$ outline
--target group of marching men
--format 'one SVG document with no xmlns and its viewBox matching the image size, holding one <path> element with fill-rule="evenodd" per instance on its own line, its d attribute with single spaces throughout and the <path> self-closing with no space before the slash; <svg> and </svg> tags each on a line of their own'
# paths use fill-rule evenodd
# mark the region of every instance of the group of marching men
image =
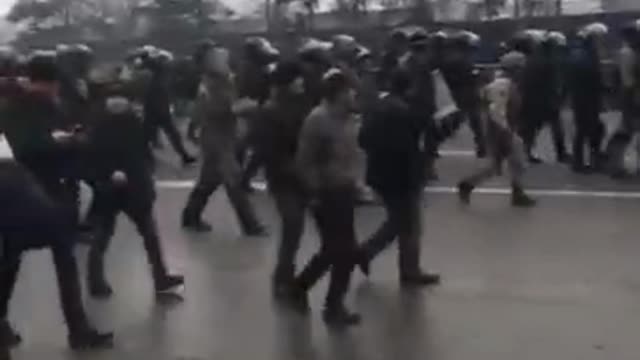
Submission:
<svg viewBox="0 0 640 360">
<path fill-rule="evenodd" d="M 620 158 L 636 129 L 640 67 L 636 55 L 640 47 L 640 26 L 636 23 L 623 27 L 624 48 L 620 52 L 624 123 L 602 155 L 604 128 L 599 117 L 602 108 L 601 47 L 608 28 L 596 22 L 579 30 L 576 46 L 569 52 L 566 36 L 557 32 L 531 30 L 520 32 L 504 47 L 496 74 L 481 82 L 472 59 L 481 39 L 471 32 L 457 30 L 429 33 L 422 29 L 394 30 L 379 58 L 348 35 L 337 35 L 329 42 L 307 39 L 292 58 L 285 58 L 264 38 L 247 38 L 239 67 L 233 70 L 230 50 L 212 40 L 199 43 L 188 64 L 196 70 L 195 82 L 178 78 L 175 59 L 169 52 L 149 46 L 132 51 L 120 65 L 101 72 L 91 71 L 92 51 L 83 45 L 60 45 L 56 51 L 36 51 L 21 63 L 12 51 L 2 51 L 0 91 L 1 129 L 12 150 L 14 159 L 0 162 L 0 310 L 0 341 L 3 346 L 17 345 L 22 339 L 6 320 L 23 253 L 32 249 L 51 248 L 72 349 L 110 346 L 113 334 L 96 331 L 84 311 L 73 245 L 81 241 L 90 244 L 87 281 L 90 296 L 106 298 L 114 292 L 105 275 L 104 257 L 116 227 L 116 216 L 123 211 L 135 224 L 144 241 L 156 293 L 163 294 L 184 284 L 184 277 L 168 272 L 154 216 L 153 147 L 162 129 L 186 166 L 197 161 L 187 150 L 173 120 L 172 105 L 179 90 L 191 102 L 189 136 L 199 138 L 201 171 L 182 213 L 182 226 L 189 231 L 208 232 L 213 228 L 202 216 L 210 195 L 222 184 L 247 236 L 262 236 L 267 234 L 250 201 L 250 180 L 262 169 L 281 219 L 278 259 L 272 278 L 275 297 L 304 314 L 309 311 L 307 292 L 329 271 L 331 275 L 322 318 L 331 326 L 358 325 L 361 316 L 348 310 L 344 300 L 355 267 L 367 275 L 375 257 L 397 239 L 399 246 L 399 281 L 405 287 L 437 285 L 441 276 L 424 270 L 420 263 L 422 188 L 434 175 L 439 146 L 467 120 L 473 132 L 478 158 L 487 158 L 487 165 L 459 183 L 460 200 L 469 203 L 473 189 L 488 177 L 501 173 L 503 162 L 507 162 L 512 183 L 512 205 L 526 208 L 536 204 L 523 190 L 522 177 L 527 162 L 540 162 L 532 152 L 539 129 L 550 124 L 559 162 L 572 161 L 574 171 L 583 172 L 603 167 L 605 157 L 617 176 L 623 171 Z M 363 244 L 357 241 L 354 228 L 355 205 L 374 193 L 388 212 L 385 222 Z M 301 270 L 296 269 L 296 257 L 308 213 L 314 218 L 320 237 L 320 249 Z M 572 157 L 567 153 L 560 113 L 567 96 L 573 109 L 576 130 Z M 79 180 L 89 184 L 94 195 L 88 217 L 81 223 L 78 213 Z M 454 103 L 454 111 L 443 111 L 443 101 Z"/>
</svg>

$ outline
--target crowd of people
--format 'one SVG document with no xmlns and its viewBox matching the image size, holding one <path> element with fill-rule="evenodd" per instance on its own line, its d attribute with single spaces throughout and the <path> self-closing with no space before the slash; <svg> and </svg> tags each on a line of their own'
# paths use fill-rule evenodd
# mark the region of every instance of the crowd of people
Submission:
<svg viewBox="0 0 640 360">
<path fill-rule="evenodd" d="M 467 30 L 447 30 L 430 33 L 421 28 L 392 31 L 382 54 L 375 54 L 348 35 L 337 35 L 328 42 L 306 38 L 294 56 L 283 56 L 267 39 L 255 37 L 246 40 L 239 67 L 233 69 L 230 50 L 211 40 L 199 43 L 188 63 L 198 74 L 191 81 L 176 77 L 175 66 L 179 63 L 170 52 L 147 45 L 128 54 L 120 65 L 101 72 L 92 70 L 95 60 L 90 49 L 81 45 L 63 45 L 52 51 L 35 51 L 23 59 L 7 48 L 2 53 L 0 89 L 1 129 L 15 157 L 0 162 L 0 232 L 0 341 L 4 347 L 17 345 L 22 339 L 8 322 L 9 304 L 24 252 L 48 247 L 52 250 L 70 345 L 73 349 L 110 347 L 113 334 L 96 331 L 84 311 L 79 273 L 73 250 L 77 243 L 90 245 L 86 284 L 92 297 L 107 298 L 114 292 L 106 276 L 104 258 L 121 211 L 132 220 L 143 240 L 156 293 L 172 292 L 184 284 L 184 278 L 168 271 L 154 214 L 154 153 L 159 129 L 163 131 L 186 167 L 200 161 L 200 173 L 182 211 L 181 223 L 186 231 L 209 232 L 213 227 L 202 217 L 210 195 L 223 185 L 244 232 L 250 236 L 265 236 L 268 231 L 251 204 L 251 180 L 262 169 L 280 217 L 280 239 L 272 283 L 275 297 L 298 312 L 309 312 L 308 291 L 330 271 L 330 279 L 322 317 L 328 325 L 341 327 L 359 324 L 360 316 L 348 309 L 344 301 L 354 268 L 368 275 L 375 257 L 397 239 L 399 246 L 399 281 L 404 288 L 439 285 L 440 276 L 421 267 L 420 257 L 423 186 L 437 175 L 435 168 L 439 146 L 467 122 L 473 132 L 477 156 L 488 164 L 459 183 L 460 201 L 469 204 L 474 188 L 491 175 L 502 174 L 503 162 L 507 162 L 512 186 L 512 206 L 522 207 L 536 205 L 523 188 L 526 165 L 541 162 L 534 152 L 536 138 L 545 124 L 551 127 L 558 161 L 581 173 L 605 171 L 616 177 L 625 177 L 623 156 L 637 128 L 640 97 L 640 22 L 625 26 L 621 34 L 624 43 L 620 56 L 622 126 L 605 146 L 605 129 L 600 119 L 603 91 L 601 46 L 608 27 L 595 22 L 579 30 L 575 45 L 569 48 L 566 36 L 555 31 L 529 30 L 517 33 L 504 46 L 496 72 L 484 77 L 473 64 L 473 54 L 482 39 Z M 358 202 L 371 201 L 373 195 L 384 206 L 388 217 L 364 243 L 356 240 L 353 216 Z M 302 269 L 296 268 L 296 257 L 308 213 L 313 216 L 321 239 L 317 252 Z M 187 136 L 200 144 L 199 159 L 189 152 L 174 121 L 173 104 L 186 99 L 190 122 Z M 567 150 L 561 112 L 567 103 L 573 111 L 576 130 L 571 154 Z M 78 208 L 80 180 L 89 185 L 94 195 L 88 216 L 81 221 Z"/>
</svg>

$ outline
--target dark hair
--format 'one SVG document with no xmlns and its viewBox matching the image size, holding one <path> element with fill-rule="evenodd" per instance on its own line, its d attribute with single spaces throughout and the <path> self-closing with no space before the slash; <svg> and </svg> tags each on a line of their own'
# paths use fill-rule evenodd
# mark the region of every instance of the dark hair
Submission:
<svg viewBox="0 0 640 360">
<path fill-rule="evenodd" d="M 55 55 L 53 55 L 42 53 L 35 53 L 29 60 L 26 67 L 26 70 L 28 78 L 33 81 L 50 82 L 56 82 L 59 78 L 59 72 Z"/>
<path fill-rule="evenodd" d="M 323 80 L 323 98 L 329 101 L 333 101 L 343 92 L 351 88 L 351 84 L 345 74 L 340 71 L 337 71 L 331 74 L 327 74 Z"/>
</svg>

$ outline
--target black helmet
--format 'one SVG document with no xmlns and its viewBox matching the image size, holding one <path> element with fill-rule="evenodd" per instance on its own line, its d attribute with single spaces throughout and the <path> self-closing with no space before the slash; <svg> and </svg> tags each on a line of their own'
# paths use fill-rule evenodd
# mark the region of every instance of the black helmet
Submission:
<svg viewBox="0 0 640 360">
<path fill-rule="evenodd" d="M 32 53 L 29 58 L 26 66 L 27 76 L 33 81 L 41 81 L 52 82 L 57 80 L 59 75 L 57 63 L 57 55 L 55 51 L 37 50 Z"/>
<path fill-rule="evenodd" d="M 247 56 L 255 59 L 269 61 L 269 62 L 274 61 L 280 56 L 280 51 L 272 45 L 272 43 L 263 37 L 250 37 L 245 40 L 244 49 Z"/>
<path fill-rule="evenodd" d="M 308 39 L 298 50 L 298 55 L 301 60 L 305 62 L 315 63 L 322 64 L 329 64 L 331 56 L 330 57 L 330 52 L 332 48 L 332 44 L 328 42 L 321 41 L 316 39 Z"/>
</svg>

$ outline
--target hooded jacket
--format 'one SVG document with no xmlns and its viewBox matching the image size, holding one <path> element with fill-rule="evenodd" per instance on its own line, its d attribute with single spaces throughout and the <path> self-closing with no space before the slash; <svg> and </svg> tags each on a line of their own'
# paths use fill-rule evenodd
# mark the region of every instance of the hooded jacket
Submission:
<svg viewBox="0 0 640 360">
<path fill-rule="evenodd" d="M 381 193 L 399 193 L 419 189 L 425 183 L 424 174 L 425 154 L 421 147 L 422 124 L 424 120 L 413 111 L 406 100 L 397 95 L 391 94 L 382 98 L 375 115 L 365 120 L 361 129 L 359 139 L 360 145 L 365 151 L 367 155 L 367 172 L 366 179 L 368 184 Z"/>
<path fill-rule="evenodd" d="M 98 183 L 109 183 L 114 172 L 121 171 L 126 174 L 129 186 L 135 187 L 139 190 L 144 192 L 153 191 L 152 171 L 150 150 L 146 142 L 142 121 L 136 116 L 128 99 L 116 95 L 105 98 L 104 105 L 95 123 L 90 129 L 88 138 L 88 159 L 91 163 L 86 167 L 93 170 L 89 176 Z"/>
</svg>

